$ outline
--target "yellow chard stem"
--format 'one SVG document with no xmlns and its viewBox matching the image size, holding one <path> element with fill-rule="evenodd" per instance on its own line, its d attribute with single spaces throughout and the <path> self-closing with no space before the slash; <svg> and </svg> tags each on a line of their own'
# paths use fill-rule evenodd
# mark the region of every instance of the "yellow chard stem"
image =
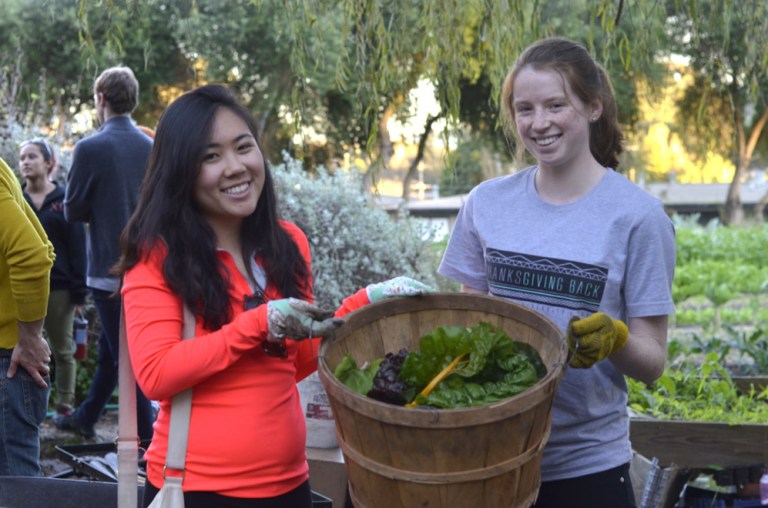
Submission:
<svg viewBox="0 0 768 508">
<path fill-rule="evenodd" d="M 466 357 L 468 353 L 465 353 L 457 357 L 446 366 L 441 372 L 437 374 L 412 402 L 406 404 L 406 407 L 412 408 L 418 405 L 417 401 L 419 397 L 427 397 L 435 387 L 457 367 L 458 363 Z"/>
</svg>

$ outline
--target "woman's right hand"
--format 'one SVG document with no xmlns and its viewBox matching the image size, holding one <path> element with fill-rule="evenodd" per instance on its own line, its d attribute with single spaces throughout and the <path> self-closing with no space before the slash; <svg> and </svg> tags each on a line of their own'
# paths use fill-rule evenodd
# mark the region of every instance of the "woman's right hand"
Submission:
<svg viewBox="0 0 768 508">
<path fill-rule="evenodd" d="M 333 317 L 333 311 L 320 308 L 312 303 L 294 298 L 286 298 L 267 302 L 268 335 L 267 340 L 273 342 L 287 339 L 300 340 L 312 337 L 328 337 L 344 322 L 342 319 Z"/>
</svg>

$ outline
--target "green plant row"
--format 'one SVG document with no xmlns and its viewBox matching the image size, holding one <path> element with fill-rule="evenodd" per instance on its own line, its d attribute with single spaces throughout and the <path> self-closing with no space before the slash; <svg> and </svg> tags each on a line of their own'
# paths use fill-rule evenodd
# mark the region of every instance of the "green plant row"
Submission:
<svg viewBox="0 0 768 508">
<path fill-rule="evenodd" d="M 715 355 L 719 364 L 728 370 L 731 375 L 737 375 L 768 376 L 768 332 L 765 328 L 738 327 L 728 324 L 723 324 L 721 328 L 714 333 L 691 333 L 687 337 L 670 339 L 668 345 L 668 365 L 679 368 L 695 368 L 698 363 L 696 359 L 711 354 Z"/>
<path fill-rule="evenodd" d="M 706 227 L 692 226 L 687 222 L 683 223 L 678 220 L 676 226 L 677 266 L 684 266 L 695 261 L 722 261 L 736 265 L 768 266 L 768 251 L 765 247 L 768 243 L 768 225 L 763 224 L 740 227 L 724 227 L 713 224 Z"/>
<path fill-rule="evenodd" d="M 674 220 L 676 228 L 677 259 L 672 294 L 676 307 L 675 317 L 671 322 L 673 327 L 686 326 L 697 326 L 707 328 L 715 332 L 725 323 L 755 326 L 768 326 L 768 271 L 768 225 L 760 224 L 741 227 L 723 227 L 714 222 L 704 227 L 697 224 L 696 220 L 675 216 Z"/>
<path fill-rule="evenodd" d="M 721 306 L 742 295 L 765 293 L 768 282 L 768 264 L 759 266 L 758 265 L 742 263 L 737 260 L 707 260 L 693 260 L 687 263 L 678 262 L 676 268 L 673 289 L 673 298 L 675 302 L 682 302 L 689 298 L 699 295 L 704 295 L 714 306 Z"/>
<path fill-rule="evenodd" d="M 752 305 L 739 308 L 724 308 L 720 309 L 720 319 L 726 323 L 745 325 L 765 326 L 768 322 L 768 308 L 764 307 L 756 308 Z M 680 327 L 685 326 L 697 326 L 702 327 L 714 322 L 715 318 L 716 309 L 712 307 L 702 307 L 698 308 L 678 308 L 676 311 L 676 326 Z"/>
<path fill-rule="evenodd" d="M 696 366 L 688 363 L 666 369 L 662 377 L 649 386 L 627 377 L 629 390 L 628 405 L 635 412 L 665 420 L 680 420 L 704 422 L 718 422 L 732 424 L 763 424 L 768 422 L 768 387 L 759 393 L 753 390 L 745 394 L 738 391 L 729 373 L 723 366 L 717 353 L 708 353 L 701 364 Z"/>
</svg>

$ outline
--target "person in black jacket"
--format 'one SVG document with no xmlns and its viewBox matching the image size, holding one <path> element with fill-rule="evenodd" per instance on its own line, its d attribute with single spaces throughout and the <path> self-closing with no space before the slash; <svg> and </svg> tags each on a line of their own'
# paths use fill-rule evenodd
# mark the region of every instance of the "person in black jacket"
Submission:
<svg viewBox="0 0 768 508">
<path fill-rule="evenodd" d="M 64 207 L 66 219 L 71 222 L 88 222 L 88 263 L 86 281 L 92 295 L 101 326 L 98 344 L 98 363 L 88 394 L 73 415 L 56 420 L 59 429 L 79 432 L 83 437 L 90 438 L 95 435 L 94 427 L 118 384 L 119 330 L 122 303 L 117 291 L 121 281 L 110 271 L 119 258 L 119 237 L 136 206 L 149 155 L 152 148 L 152 139 L 137 128 L 131 116 L 138 105 L 139 95 L 139 84 L 131 68 L 121 66 L 105 69 L 94 82 L 94 98 L 97 116 L 101 125 L 96 133 L 77 142 L 68 176 Z M 137 420 L 139 438 L 150 441 L 153 433 L 154 410 L 150 402 L 139 389 L 137 393 Z"/>
<path fill-rule="evenodd" d="M 63 187 L 52 179 L 57 163 L 53 149 L 44 138 L 34 138 L 20 144 L 19 167 L 24 183 L 24 196 L 36 214 L 54 247 L 56 258 L 50 274 L 50 293 L 44 327 L 54 359 L 54 373 L 56 392 L 56 412 L 61 415 L 68 415 L 72 413 L 75 403 L 76 362 L 73 356 L 74 346 L 72 334 L 74 314 L 83 314 L 87 290 L 85 282 L 86 256 L 85 231 L 83 224 L 70 224 L 65 220 L 63 204 L 65 192 Z"/>
</svg>

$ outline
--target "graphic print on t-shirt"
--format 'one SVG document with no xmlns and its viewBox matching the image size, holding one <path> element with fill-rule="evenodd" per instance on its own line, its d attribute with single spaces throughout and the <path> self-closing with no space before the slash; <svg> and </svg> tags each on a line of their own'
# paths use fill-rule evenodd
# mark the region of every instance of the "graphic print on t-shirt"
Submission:
<svg viewBox="0 0 768 508">
<path fill-rule="evenodd" d="M 559 307 L 575 311 L 597 312 L 602 298 L 608 276 L 608 269 L 594 265 L 559 259 L 498 250 L 489 248 L 485 254 L 486 274 L 491 294 L 520 301 Z"/>
</svg>

